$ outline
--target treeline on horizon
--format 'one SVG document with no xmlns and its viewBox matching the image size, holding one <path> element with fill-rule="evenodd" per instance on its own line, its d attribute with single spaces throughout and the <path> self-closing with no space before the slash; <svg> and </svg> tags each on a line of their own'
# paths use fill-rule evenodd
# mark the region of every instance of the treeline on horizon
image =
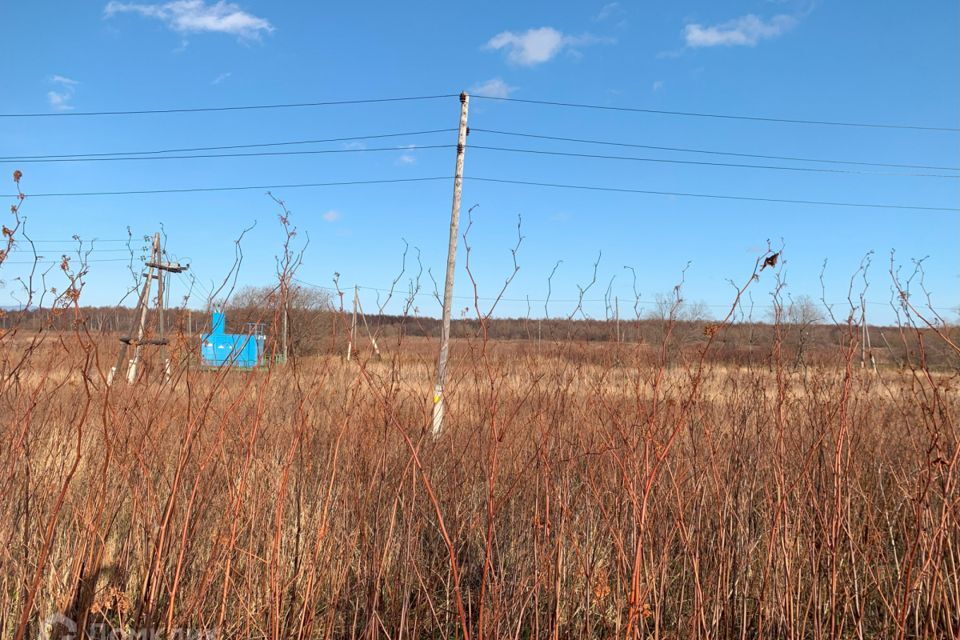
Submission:
<svg viewBox="0 0 960 640">
<path fill-rule="evenodd" d="M 647 346 L 654 351 L 667 335 L 676 348 L 692 353 L 705 344 L 717 321 L 666 316 L 625 319 L 492 317 L 483 319 L 459 317 L 451 320 L 451 336 L 455 339 L 476 339 L 485 336 L 489 340 L 522 342 L 538 347 L 560 342 Z M 863 337 L 861 326 L 843 320 L 836 322 L 818 316 L 796 320 L 733 322 L 725 326 L 714 343 L 711 359 L 747 365 L 769 364 L 775 356 L 794 366 L 826 365 L 835 360 L 836 346 L 848 343 L 851 330 Z M 869 342 L 856 357 L 865 361 L 866 366 L 905 367 L 924 361 L 930 368 L 960 370 L 960 359 L 944 340 L 936 338 L 934 329 L 910 326 L 869 326 Z M 3 312 L 0 316 L 0 330 L 17 329 L 24 332 L 85 330 L 102 336 L 127 335 L 136 320 L 133 307 L 81 307 L 79 312 L 42 309 Z M 288 345 L 292 357 L 339 353 L 344 350 L 352 319 L 352 309 L 332 310 L 327 304 L 316 308 L 289 308 L 288 313 Z M 368 330 L 383 346 L 397 345 L 405 338 L 440 339 L 441 319 L 416 315 L 372 314 L 357 318 L 357 349 L 362 351 L 370 345 Z M 270 340 L 279 340 L 282 324 L 280 312 L 262 304 L 227 305 L 227 333 L 246 333 L 251 324 L 259 324 Z M 206 311 L 177 308 L 165 310 L 168 332 L 197 339 L 210 328 L 210 314 Z M 960 342 L 960 325 L 946 325 L 937 329 L 955 344 Z"/>
</svg>

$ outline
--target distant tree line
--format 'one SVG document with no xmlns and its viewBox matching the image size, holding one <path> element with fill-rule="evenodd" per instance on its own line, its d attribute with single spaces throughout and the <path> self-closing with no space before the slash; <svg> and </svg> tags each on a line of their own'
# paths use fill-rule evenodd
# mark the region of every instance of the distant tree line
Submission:
<svg viewBox="0 0 960 640">
<path fill-rule="evenodd" d="M 479 339 L 485 334 L 489 340 L 526 342 L 541 345 L 558 342 L 613 343 L 657 347 L 668 337 L 674 347 L 693 353 L 707 341 L 716 324 L 701 305 L 671 305 L 665 301 L 648 314 L 633 319 L 547 318 L 489 318 L 482 323 L 476 318 L 463 317 L 452 320 L 451 334 L 454 339 Z M 227 332 L 244 333 L 250 325 L 258 324 L 268 337 L 268 351 L 282 348 L 283 328 L 286 314 L 287 346 L 291 357 L 341 352 L 345 347 L 351 321 L 351 309 L 336 310 L 330 295 L 324 291 L 293 286 L 283 296 L 277 287 L 246 287 L 235 292 L 225 304 L 213 305 L 227 312 Z M 834 357 L 836 345 L 848 343 L 851 331 L 859 333 L 861 328 L 831 321 L 811 299 L 801 297 L 784 306 L 778 315 L 771 314 L 763 321 L 737 321 L 717 333 L 712 358 L 745 364 L 770 363 L 778 340 L 783 363 L 794 366 L 824 364 L 824 357 Z M 921 348 L 929 367 L 943 369 L 960 369 L 960 356 L 930 329 L 918 330 L 893 326 L 870 326 L 872 351 L 862 353 L 867 362 L 871 354 L 879 366 L 901 366 L 920 357 Z M 16 326 L 25 331 L 74 329 L 81 323 L 86 330 L 100 334 L 127 334 L 135 319 L 133 309 L 126 307 L 83 307 L 79 322 L 73 312 L 44 309 L 25 312 L 8 310 L 0 316 L 0 331 Z M 405 337 L 439 338 L 440 320 L 432 317 L 367 314 L 366 325 L 359 325 L 357 342 L 366 343 L 366 326 L 377 338 L 395 343 Z M 196 337 L 210 329 L 210 310 L 176 308 L 167 310 L 166 323 L 169 331 Z M 938 329 L 956 344 L 960 343 L 960 325 L 944 325 Z"/>
</svg>

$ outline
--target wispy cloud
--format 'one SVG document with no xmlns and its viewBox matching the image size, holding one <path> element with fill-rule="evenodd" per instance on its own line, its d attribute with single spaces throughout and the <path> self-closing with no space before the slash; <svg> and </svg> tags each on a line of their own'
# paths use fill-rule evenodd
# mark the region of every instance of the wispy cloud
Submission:
<svg viewBox="0 0 960 640">
<path fill-rule="evenodd" d="M 496 98 L 506 98 L 517 89 L 511 86 L 498 77 L 474 85 L 470 90 L 471 94 L 487 97 Z"/>
<path fill-rule="evenodd" d="M 662 89 L 664 85 L 664 81 L 662 80 L 658 80 L 654 81 L 651 88 L 653 92 L 657 92 L 661 90 Z"/>
<path fill-rule="evenodd" d="M 270 33 L 275 30 L 269 21 L 241 10 L 238 5 L 222 0 L 209 4 L 202 0 L 177 0 L 156 4 L 149 4 L 112 0 L 104 7 L 104 16 L 109 18 L 122 13 L 132 13 L 159 20 L 176 32 L 182 34 L 213 32 L 231 34 L 245 40 L 258 40 L 263 33 Z"/>
<path fill-rule="evenodd" d="M 60 111 L 72 110 L 74 107 L 69 104 L 70 96 L 62 92 L 50 91 L 47 94 L 48 101 L 51 107 Z"/>
<path fill-rule="evenodd" d="M 564 50 L 574 52 L 580 47 L 596 44 L 612 44 L 615 39 L 598 37 L 590 34 L 575 36 L 565 34 L 551 27 L 542 27 L 521 32 L 504 31 L 494 36 L 483 47 L 490 50 L 506 50 L 507 59 L 510 63 L 525 66 L 535 66 L 551 60 Z"/>
<path fill-rule="evenodd" d="M 56 87 L 47 93 L 48 102 L 53 109 L 60 111 L 65 111 L 72 110 L 74 107 L 71 102 L 80 83 L 77 81 L 67 77 L 59 75 L 54 75 L 48 80 Z"/>
<path fill-rule="evenodd" d="M 339 211 L 331 209 L 322 214 L 323 220 L 329 223 L 335 222 L 341 219 L 343 215 Z"/>
<path fill-rule="evenodd" d="M 397 160 L 397 164 L 404 165 L 411 165 L 415 164 L 417 160 L 413 153 L 417 146 L 414 144 L 404 145 L 403 149 L 404 148 L 410 151 L 402 154 Z"/>
<path fill-rule="evenodd" d="M 697 23 L 685 25 L 684 34 L 685 42 L 688 47 L 695 48 L 722 46 L 756 46 L 760 41 L 776 38 L 793 28 L 798 22 L 797 18 L 789 15 L 778 15 L 766 20 L 751 13 L 719 24 L 707 26 Z"/>
<path fill-rule="evenodd" d="M 50 80 L 52 82 L 60 84 L 66 86 L 75 87 L 81 84 L 77 81 L 60 75 L 53 75 Z"/>
<path fill-rule="evenodd" d="M 656 54 L 656 59 L 674 59 L 679 58 L 683 55 L 685 50 L 682 48 L 677 49 L 661 51 Z"/>
<path fill-rule="evenodd" d="M 232 72 L 225 72 L 218 75 L 211 83 L 213 85 L 218 85 L 220 84 L 232 76 Z"/>
<path fill-rule="evenodd" d="M 611 2 L 604 5 L 600 10 L 593 18 L 593 22 L 601 22 L 620 15 L 623 14 L 623 9 L 620 2 Z"/>
<path fill-rule="evenodd" d="M 342 144 L 343 149 L 350 150 L 361 150 L 366 149 L 366 145 L 361 142 L 352 141 L 348 142 Z"/>
</svg>

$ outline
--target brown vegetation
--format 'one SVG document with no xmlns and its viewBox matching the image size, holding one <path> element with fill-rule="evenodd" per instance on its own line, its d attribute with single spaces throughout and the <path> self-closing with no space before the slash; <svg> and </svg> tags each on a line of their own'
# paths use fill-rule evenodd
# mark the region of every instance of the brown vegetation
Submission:
<svg viewBox="0 0 960 640">
<path fill-rule="evenodd" d="M 494 339 L 494 324 L 481 313 L 453 344 L 445 431 L 436 438 L 428 433 L 436 341 L 410 336 L 419 321 L 409 317 L 381 336 L 382 359 L 374 359 L 362 341 L 356 361 L 318 353 L 254 372 L 197 370 L 189 365 L 196 347 L 182 333 L 173 340 L 174 375 L 164 380 L 159 362 L 148 362 L 137 385 L 105 384 L 116 342 L 92 332 L 76 294 L 46 314 L 48 322 L 69 322 L 72 329 L 31 331 L 15 325 L 0 337 L 0 627 L 2 637 L 35 637 L 56 614 L 84 628 L 97 623 L 119 632 L 213 630 L 225 638 L 540 638 L 581 637 L 678 638 L 942 638 L 960 636 L 960 520 L 957 356 L 952 337 L 937 326 L 899 327 L 896 337 L 904 347 L 901 366 L 860 369 L 860 328 L 854 319 L 822 329 L 831 335 L 801 367 L 785 345 L 793 325 L 771 324 L 753 359 L 736 350 L 748 328 L 728 321 L 682 325 L 670 314 L 649 338 L 615 342 Z M 926 353 L 932 343 L 945 344 L 938 372 L 931 369 Z M 282 286 L 271 320 L 276 323 L 286 288 Z"/>
<path fill-rule="evenodd" d="M 668 341 L 658 355 L 645 345 L 523 344 L 468 340 L 455 345 L 447 430 L 436 440 L 427 435 L 433 343 L 389 341 L 383 362 L 320 356 L 255 373 L 181 371 L 169 384 L 147 378 L 136 387 L 105 387 L 104 370 L 114 347 L 80 334 L 28 334 L 4 343 L 2 405 L 4 417 L 2 545 L 4 636 L 59 611 L 78 621 L 96 619 L 126 629 L 218 628 L 225 637 L 467 636 L 480 637 L 610 636 L 665 637 L 947 637 L 958 632 L 957 378 L 914 368 L 865 373 L 856 365 L 854 340 L 835 353 L 835 362 L 795 371 L 774 353 L 774 369 L 678 361 Z"/>
</svg>

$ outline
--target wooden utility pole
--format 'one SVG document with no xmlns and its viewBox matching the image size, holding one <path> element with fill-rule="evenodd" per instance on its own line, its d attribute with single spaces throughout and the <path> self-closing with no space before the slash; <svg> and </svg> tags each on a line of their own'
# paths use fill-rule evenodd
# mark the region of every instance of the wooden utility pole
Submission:
<svg viewBox="0 0 960 640">
<path fill-rule="evenodd" d="M 144 335 L 147 309 L 149 305 L 149 294 L 153 278 L 155 277 L 153 267 L 148 267 L 144 282 L 133 317 L 133 321 L 138 328 L 135 340 L 138 346 Z M 112 383 L 116 375 L 121 372 L 125 362 L 128 366 L 127 375 L 129 381 L 131 371 L 135 379 L 137 361 L 139 354 L 139 345 L 136 349 L 134 360 L 126 362 L 127 350 L 131 342 L 131 336 L 122 336 L 120 340 L 121 344 L 116 364 L 111 370 L 108 376 L 108 385 Z M 155 258 L 155 248 L 151 253 L 151 263 Z M 131 326 L 131 335 L 134 333 Z"/>
<path fill-rule="evenodd" d="M 379 360 L 381 358 L 381 354 L 379 350 L 378 344 L 374 335 L 370 330 L 365 314 L 362 308 L 362 304 L 358 296 L 357 298 L 357 306 L 361 318 L 363 322 L 376 356 Z"/>
<path fill-rule="evenodd" d="M 862 322 L 861 335 L 861 369 L 865 369 L 866 357 L 869 356 L 871 366 L 876 374 L 877 368 L 870 340 L 869 326 L 867 321 L 865 296 L 861 293 Z"/>
<path fill-rule="evenodd" d="M 441 341 L 434 395 L 432 429 L 433 435 L 439 435 L 443 427 L 445 404 L 444 394 L 446 370 L 448 360 L 451 314 L 456 257 L 457 239 L 462 188 L 464 157 L 468 131 L 468 116 L 469 96 L 465 91 L 460 94 L 461 104 L 452 207 L 451 214 L 442 317 L 442 326 Z"/>
<path fill-rule="evenodd" d="M 542 319 L 538 319 L 538 332 L 537 349 L 538 357 L 541 353 L 542 331 Z"/>
<path fill-rule="evenodd" d="M 616 335 L 617 343 L 620 344 L 621 340 L 620 321 L 618 297 L 614 297 L 614 308 L 616 324 Z"/>
<path fill-rule="evenodd" d="M 375 335 L 371 331 L 365 315 L 359 295 L 359 286 L 356 284 L 354 294 L 352 318 L 347 349 L 347 361 L 351 361 L 351 355 L 358 340 L 359 325 L 358 318 L 362 321 L 372 347 L 377 359 L 381 359 L 382 357 Z"/>
<path fill-rule="evenodd" d="M 109 372 L 107 382 L 111 386 L 117 375 L 122 373 L 126 364 L 126 380 L 131 384 L 136 381 L 139 366 L 142 356 L 142 346 L 147 345 L 161 346 L 160 352 L 165 375 L 169 376 L 169 363 L 166 352 L 168 341 L 164 336 L 165 327 L 164 314 L 165 273 L 181 273 L 189 267 L 175 263 L 163 262 L 163 253 L 160 242 L 160 233 L 155 233 L 153 240 L 150 260 L 145 263 L 148 271 L 144 274 L 145 280 L 135 309 L 130 335 L 120 337 L 120 348 L 115 366 Z M 154 278 L 158 281 L 158 291 L 156 301 L 158 334 L 156 338 L 147 338 L 150 291 Z M 127 362 L 127 350 L 130 345 L 134 345 L 134 357 Z"/>
<path fill-rule="evenodd" d="M 353 303 L 352 319 L 348 341 L 346 356 L 346 361 L 350 362 L 354 342 L 356 341 L 357 323 L 358 299 L 358 286 L 355 286 L 355 290 L 354 294 Z"/>
</svg>

